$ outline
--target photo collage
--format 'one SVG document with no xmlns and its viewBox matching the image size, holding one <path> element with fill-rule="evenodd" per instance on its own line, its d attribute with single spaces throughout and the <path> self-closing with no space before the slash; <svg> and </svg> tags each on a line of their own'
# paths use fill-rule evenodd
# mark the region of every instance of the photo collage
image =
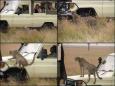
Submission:
<svg viewBox="0 0 115 86">
<path fill-rule="evenodd" d="M 0 86 L 115 86 L 114 80 L 115 76 L 115 8 L 114 10 L 115 4 L 115 0 L 0 0 Z"/>
</svg>

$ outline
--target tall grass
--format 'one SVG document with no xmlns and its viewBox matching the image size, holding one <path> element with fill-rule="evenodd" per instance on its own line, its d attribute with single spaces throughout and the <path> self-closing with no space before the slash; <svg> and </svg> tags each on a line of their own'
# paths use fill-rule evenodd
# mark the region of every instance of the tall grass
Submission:
<svg viewBox="0 0 115 86">
<path fill-rule="evenodd" d="M 27 28 L 28 29 L 20 28 L 10 28 L 8 32 L 6 33 L 2 33 L 1 31 L 0 35 L 1 33 L 1 42 L 56 42 L 57 40 L 57 30 L 55 29 L 45 29 L 38 31 L 34 29 L 35 30 L 31 30 Z"/>
<path fill-rule="evenodd" d="M 96 18 L 96 19 L 92 17 L 83 18 L 79 17 L 78 17 L 74 23 L 70 21 L 65 20 L 59 21 L 58 22 L 59 25 L 57 26 L 59 26 L 58 31 L 58 36 L 59 42 L 113 42 L 114 40 L 114 20 L 110 21 L 112 22 L 107 22 L 107 18 Z"/>
</svg>

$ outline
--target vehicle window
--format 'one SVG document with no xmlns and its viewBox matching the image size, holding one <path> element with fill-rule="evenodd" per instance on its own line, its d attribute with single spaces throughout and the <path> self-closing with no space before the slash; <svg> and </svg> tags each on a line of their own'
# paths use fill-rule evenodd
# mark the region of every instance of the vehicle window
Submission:
<svg viewBox="0 0 115 86">
<path fill-rule="evenodd" d="M 67 12 L 69 10 L 68 5 L 69 4 L 64 2 L 62 3 L 58 3 L 58 14 L 62 14 Z"/>
<path fill-rule="evenodd" d="M 29 12 L 29 6 L 27 5 L 22 5 L 23 14 L 28 14 Z"/>
<path fill-rule="evenodd" d="M 44 10 L 43 6 L 39 3 L 37 3 L 36 5 L 35 3 L 34 9 L 34 13 L 43 13 L 44 11 Z"/>
<path fill-rule="evenodd" d="M 42 13 L 45 13 L 46 9 L 46 4 L 43 2 L 41 2 L 41 5 Z"/>
<path fill-rule="evenodd" d="M 22 14 L 29 14 L 29 5 L 22 5 L 18 7 L 16 12 L 15 13 L 15 14 L 19 14 L 17 15 Z"/>
<path fill-rule="evenodd" d="M 17 15 L 22 14 L 23 10 L 22 11 L 22 7 L 18 7 L 15 13 L 15 14 L 19 14 Z"/>
<path fill-rule="evenodd" d="M 46 5 L 46 9 L 47 7 L 46 12 L 48 14 L 56 14 L 57 12 L 57 8 L 55 3 L 53 2 L 47 2 Z"/>
<path fill-rule="evenodd" d="M 78 8 L 75 3 L 68 3 L 68 10 L 70 11 L 74 11 Z"/>
<path fill-rule="evenodd" d="M 56 14 L 57 10 L 56 12 L 56 7 L 54 2 L 38 2 L 34 4 L 34 8 L 32 9 L 34 9 L 34 13 L 43 13 L 52 14 Z"/>
<path fill-rule="evenodd" d="M 70 9 L 74 8 L 75 4 L 73 3 L 69 3 L 68 6 L 69 10 Z"/>
<path fill-rule="evenodd" d="M 37 58 L 39 58 L 43 60 L 49 58 L 56 58 L 57 56 L 57 46 L 56 45 L 52 45 L 49 49 L 47 45 L 47 47 L 43 47 Z"/>
<path fill-rule="evenodd" d="M 50 48 L 50 52 L 48 56 L 51 57 L 57 57 L 57 47 L 58 46 L 54 45 Z"/>
<path fill-rule="evenodd" d="M 58 14 L 64 14 L 71 11 L 74 11 L 79 8 L 77 6 L 75 3 L 69 3 L 61 2 L 63 3 L 58 3 Z"/>
</svg>

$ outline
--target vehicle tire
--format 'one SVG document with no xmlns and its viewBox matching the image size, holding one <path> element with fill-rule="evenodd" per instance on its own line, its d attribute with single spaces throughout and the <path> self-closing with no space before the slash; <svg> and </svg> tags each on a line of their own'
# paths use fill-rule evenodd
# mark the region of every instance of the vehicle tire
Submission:
<svg viewBox="0 0 115 86">
<path fill-rule="evenodd" d="M 42 27 L 44 29 L 50 29 L 54 28 L 54 24 L 49 22 L 48 23 L 44 23 Z"/>
<path fill-rule="evenodd" d="M 73 16 L 72 15 L 68 15 L 68 20 L 73 20 Z"/>
<path fill-rule="evenodd" d="M 50 23 L 49 26 L 49 28 L 53 29 L 54 28 L 54 24 L 52 23 Z"/>
<path fill-rule="evenodd" d="M 3 20 L 1 21 L 0 22 L 0 31 L 5 33 L 8 32 L 8 28 L 9 26 L 7 21 Z"/>
<path fill-rule="evenodd" d="M 7 67 L 8 70 L 9 66 L 6 62 L 0 61 L 0 69 Z"/>
</svg>

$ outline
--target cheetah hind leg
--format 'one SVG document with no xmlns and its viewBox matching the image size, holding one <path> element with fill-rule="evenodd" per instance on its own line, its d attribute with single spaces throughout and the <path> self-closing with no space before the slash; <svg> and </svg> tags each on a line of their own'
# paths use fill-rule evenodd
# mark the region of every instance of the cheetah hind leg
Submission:
<svg viewBox="0 0 115 86">
<path fill-rule="evenodd" d="M 101 79 L 103 78 L 101 77 L 99 77 L 98 73 L 96 72 L 98 78 Z"/>
<path fill-rule="evenodd" d="M 88 83 L 90 80 L 90 74 L 88 74 L 88 79 L 86 83 Z"/>
<path fill-rule="evenodd" d="M 93 84 L 97 83 L 96 82 L 96 76 L 94 72 L 94 80 Z"/>
</svg>

